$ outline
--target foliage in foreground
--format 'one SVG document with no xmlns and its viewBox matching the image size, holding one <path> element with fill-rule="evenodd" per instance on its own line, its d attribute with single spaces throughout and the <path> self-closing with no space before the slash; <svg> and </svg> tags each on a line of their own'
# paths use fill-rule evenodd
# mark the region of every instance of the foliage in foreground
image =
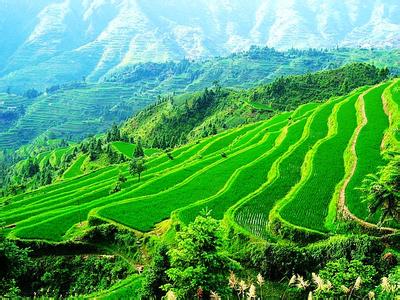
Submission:
<svg viewBox="0 0 400 300">
<path fill-rule="evenodd" d="M 176 247 L 170 250 L 169 254 L 171 266 L 166 272 L 171 283 L 165 285 L 164 290 L 171 291 L 180 299 L 189 299 L 195 296 L 208 298 L 212 292 L 222 295 L 226 295 L 230 292 L 226 283 L 230 271 L 238 266 L 234 261 L 230 259 L 224 248 L 225 242 L 223 238 L 223 233 L 218 221 L 207 215 L 196 217 L 194 222 L 190 224 L 177 234 L 176 239 Z"/>
<path fill-rule="evenodd" d="M 0 297 L 7 297 L 14 298 L 23 296 L 27 297 L 42 296 L 46 298 L 51 297 L 58 297 L 88 294 L 100 290 L 104 290 L 124 279 L 132 273 L 132 270 L 124 260 L 118 256 L 110 255 L 74 255 L 64 256 L 50 255 L 39 257 L 34 257 L 30 255 L 34 253 L 27 248 L 23 248 L 19 246 L 13 241 L 0 237 Z"/>
<path fill-rule="evenodd" d="M 293 288 L 305 296 L 308 294 L 309 299 L 377 299 L 397 299 L 400 295 L 400 281 L 398 281 L 400 277 L 399 267 L 396 268 L 387 276 L 382 277 L 378 286 L 377 271 L 372 265 L 366 265 L 357 260 L 348 261 L 344 258 L 334 261 L 330 261 L 318 274 L 314 273 L 311 274 L 311 279 L 309 280 L 299 275 L 293 275 L 289 281 L 288 287 Z"/>
<path fill-rule="evenodd" d="M 381 214 L 379 223 L 380 225 L 390 220 L 394 220 L 396 222 L 400 222 L 400 153 L 395 153 L 391 158 L 388 164 L 380 169 L 377 174 L 371 174 L 366 177 L 363 182 L 363 186 L 361 188 L 364 194 L 364 200 L 368 201 L 370 213 L 375 214 L 379 212 Z"/>
</svg>

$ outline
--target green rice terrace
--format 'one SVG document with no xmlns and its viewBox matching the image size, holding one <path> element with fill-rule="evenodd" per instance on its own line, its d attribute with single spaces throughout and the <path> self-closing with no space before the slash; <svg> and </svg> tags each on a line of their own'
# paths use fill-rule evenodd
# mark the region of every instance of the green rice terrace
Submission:
<svg viewBox="0 0 400 300">
<path fill-rule="evenodd" d="M 400 147 L 400 80 L 392 80 L 378 85 L 358 88 L 346 96 L 334 97 L 325 102 L 303 104 L 293 111 L 280 113 L 267 120 L 240 126 L 190 143 L 167 152 L 156 149 L 144 149 L 146 168 L 140 178 L 131 175 L 128 162 L 109 164 L 91 171 L 84 168 L 88 163 L 88 154 L 79 154 L 60 178 L 51 184 L 31 191 L 1 199 L 0 216 L 6 237 L 20 242 L 54 246 L 80 244 L 83 236 L 100 224 L 111 224 L 140 236 L 165 236 L 180 224 L 189 224 L 202 212 L 206 211 L 238 234 L 260 243 L 290 241 L 302 245 L 329 239 L 333 236 L 342 237 L 363 233 L 378 237 L 398 235 L 400 228 L 393 220 L 379 227 L 379 213 L 370 217 L 367 203 L 363 202 L 359 188 L 366 174 L 375 173 L 383 164 L 388 151 L 398 151 Z M 111 289 L 87 296 L 110 298 L 135 297 L 133 291 L 141 285 L 141 276 L 134 274 L 115 284 Z M 70 146 L 39 154 L 37 158 L 42 165 L 48 162 L 55 166 L 66 155 L 72 151 Z M 136 145 L 126 142 L 116 141 L 110 143 L 113 150 L 130 159 Z M 124 178 L 118 191 L 111 192 L 120 178 Z"/>
<path fill-rule="evenodd" d="M 394 233 L 399 227 L 395 225 L 382 228 L 375 226 L 379 219 L 369 217 L 366 204 L 360 200 L 360 192 L 357 188 L 366 174 L 375 172 L 383 162 L 384 150 L 399 148 L 398 132 L 400 96 L 400 81 L 391 81 L 377 86 L 361 88 L 344 97 L 337 97 L 321 104 L 310 103 L 299 107 L 295 111 L 280 114 L 266 121 L 250 124 L 209 137 L 173 150 L 170 155 L 152 150 L 147 150 L 147 170 L 143 172 L 141 181 L 130 175 L 126 163 L 108 166 L 84 175 L 80 168 L 86 157 L 81 155 L 64 174 L 65 180 L 20 195 L 4 198 L 0 213 L 0 219 L 4 221 L 9 237 L 20 239 L 62 242 L 71 239 L 78 229 L 77 224 L 84 220 L 98 220 L 119 224 L 127 228 L 144 233 L 154 231 L 164 221 L 189 223 L 204 209 L 209 209 L 214 217 L 230 223 L 245 233 L 257 238 L 273 241 L 284 238 L 297 240 L 303 237 L 311 237 L 316 240 L 323 239 L 340 231 L 340 219 L 348 219 L 362 227 L 367 226 L 373 234 Z M 128 156 L 135 146 L 122 142 L 115 142 L 112 147 Z M 110 190 L 120 174 L 128 178 L 118 193 L 110 194 Z M 51 153 L 50 159 L 54 160 L 68 150 L 63 149 Z"/>
</svg>

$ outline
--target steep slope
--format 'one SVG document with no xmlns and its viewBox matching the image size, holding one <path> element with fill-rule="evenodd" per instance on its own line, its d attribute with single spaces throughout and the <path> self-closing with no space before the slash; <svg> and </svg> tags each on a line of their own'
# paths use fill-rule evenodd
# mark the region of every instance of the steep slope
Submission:
<svg viewBox="0 0 400 300">
<path fill-rule="evenodd" d="M 172 147 L 198 138 L 208 136 L 236 126 L 257 120 L 266 119 L 278 112 L 294 109 L 300 105 L 310 102 L 319 102 L 334 96 L 343 95 L 358 87 L 368 84 L 375 84 L 385 79 L 387 75 L 387 69 L 378 69 L 368 64 L 350 64 L 338 69 L 323 71 L 305 75 L 291 76 L 277 79 L 271 83 L 246 90 L 223 89 L 217 84 L 211 89 L 206 89 L 203 93 L 185 94 L 180 96 L 161 99 L 158 104 L 148 107 L 126 122 L 123 128 L 124 132 L 136 139 L 141 137 L 147 145 L 162 148 Z"/>
<path fill-rule="evenodd" d="M 1 6 L 0 45 L 7 45 L 0 50 L 1 89 L 17 82 L 26 81 L 31 82 L 30 86 L 43 88 L 43 82 L 47 85 L 58 84 L 62 80 L 79 80 L 83 75 L 94 82 L 111 71 L 123 66 L 151 61 L 156 62 L 186 58 L 192 59 L 223 55 L 248 49 L 252 45 L 265 45 L 279 49 L 302 48 L 332 48 L 337 46 L 358 47 L 399 47 L 399 24 L 398 17 L 400 5 L 395 0 L 345 0 L 340 3 L 309 0 L 278 1 L 274 0 L 257 0 L 245 2 L 240 0 L 221 1 L 217 4 L 210 0 L 189 1 L 177 0 L 170 1 L 156 0 L 151 2 L 142 0 L 90 0 L 86 1 L 72 0 L 44 0 L 36 1 L 24 0 L 18 1 L 4 0 Z M 41 81 L 35 78 L 40 73 Z"/>
</svg>

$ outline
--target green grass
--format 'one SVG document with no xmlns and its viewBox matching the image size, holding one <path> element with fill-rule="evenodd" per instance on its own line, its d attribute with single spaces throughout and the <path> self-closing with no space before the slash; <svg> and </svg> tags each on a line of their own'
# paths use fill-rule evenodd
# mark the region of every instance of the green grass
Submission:
<svg viewBox="0 0 400 300">
<path fill-rule="evenodd" d="M 274 109 L 269 105 L 264 104 L 256 102 L 250 101 L 245 101 L 245 103 L 249 105 L 253 108 L 260 110 L 274 111 Z"/>
<path fill-rule="evenodd" d="M 83 174 L 83 172 L 81 169 L 82 166 L 84 162 L 87 157 L 86 155 L 81 155 L 83 156 L 78 157 L 74 163 L 71 166 L 64 174 L 64 178 L 67 179 L 69 179 Z"/>
<path fill-rule="evenodd" d="M 257 236 L 268 238 L 268 234 L 266 230 L 270 212 L 278 201 L 286 196 L 290 189 L 301 179 L 301 168 L 306 154 L 315 143 L 326 135 L 328 131 L 327 121 L 334 105 L 337 102 L 333 101 L 320 108 L 322 109 L 316 111 L 315 116 L 311 116 L 309 131 L 309 135 L 303 140 L 299 140 L 299 144 L 295 146 L 279 164 L 277 177 L 269 184 L 260 191 L 256 193 L 249 199 L 240 206 L 234 214 L 235 221 L 240 225 Z"/>
<path fill-rule="evenodd" d="M 113 142 L 112 145 L 115 150 L 125 155 L 126 157 L 131 158 L 133 157 L 133 153 L 137 145 L 125 142 L 117 141 L 118 142 Z M 160 150 L 159 149 L 145 148 L 144 151 L 145 155 L 148 157 L 152 155 L 160 152 Z"/>
<path fill-rule="evenodd" d="M 139 186 L 138 190 L 135 190 L 138 186 L 136 179 L 130 177 L 125 166 L 118 171 L 116 167 L 110 167 L 106 172 L 98 171 L 99 176 L 93 176 L 93 173 L 73 181 L 69 181 L 65 183 L 59 184 L 60 188 L 55 191 L 51 191 L 52 186 L 44 188 L 42 193 L 38 192 L 33 194 L 29 199 L 24 201 L 29 203 L 29 211 L 24 208 L 10 209 L 14 203 L 6 207 L 8 211 L 1 216 L 9 223 L 13 223 L 27 217 L 35 216 L 35 215 L 56 209 L 66 207 L 79 201 L 82 203 L 87 203 L 98 198 L 107 201 L 115 201 L 134 196 L 150 194 L 158 192 L 165 188 L 168 188 L 168 184 L 174 184 L 186 178 L 188 172 L 184 169 L 179 172 L 174 172 L 168 176 L 166 175 L 156 180 L 160 180 L 165 184 L 156 183 L 158 184 Z M 162 170 L 173 169 L 182 163 L 186 163 L 191 157 L 191 148 L 198 149 L 202 149 L 207 143 L 201 143 L 193 147 L 187 147 L 190 149 L 186 151 L 177 150 L 172 153 L 176 157 L 173 161 L 168 159 L 166 163 L 156 165 L 148 170 L 142 180 L 147 178 L 151 178 L 152 173 L 161 171 Z M 112 196 L 107 196 L 112 184 L 116 182 L 117 176 L 121 172 L 128 178 L 128 182 L 123 185 L 124 189 L 122 192 Z M 150 166 L 152 161 L 157 162 L 161 158 L 156 158 L 149 161 Z M 195 166 L 200 171 L 202 166 Z M 213 138 L 206 140 L 209 144 Z M 19 200 L 17 206 L 22 205 Z M 47 196 L 43 198 L 43 193 Z M 159 167 L 163 165 L 163 169 Z"/>
<path fill-rule="evenodd" d="M 129 175 L 125 174 L 128 178 L 129 183 L 135 182 L 133 190 L 129 187 L 120 193 L 109 196 L 108 193 L 116 179 L 117 172 L 111 178 L 109 174 L 104 174 L 99 176 L 107 176 L 103 181 L 99 177 L 95 177 L 89 180 L 76 180 L 75 189 L 81 187 L 76 193 L 66 192 L 64 196 L 60 197 L 61 195 L 43 200 L 30 207 L 28 212 L 23 209 L 19 212 L 15 210 L 9 213 L 10 217 L 5 218 L 9 224 L 27 217 L 33 217 L 27 222 L 21 222 L 23 226 L 28 226 L 33 228 L 19 230 L 19 236 L 47 239 L 52 235 L 58 240 L 61 240 L 66 230 L 76 222 L 79 210 L 75 207 L 72 207 L 72 212 L 67 216 L 63 214 L 70 209 L 69 205 L 80 205 L 84 202 L 87 208 L 82 213 L 85 218 L 89 211 L 99 205 L 103 205 L 134 196 L 148 195 L 159 192 L 178 183 L 187 177 L 188 172 L 187 168 L 178 168 L 177 171 L 171 173 L 169 177 L 166 175 L 155 179 L 158 183 L 138 185 L 134 179 L 130 179 Z M 216 161 L 220 156 L 208 157 L 210 158 L 193 162 L 190 170 L 195 173 L 203 168 L 211 160 Z M 42 231 L 31 224 L 38 223 L 39 227 L 47 227 L 47 221 L 55 223 L 56 233 L 54 232 L 49 235 L 45 234 L 40 235 Z M 178 159 L 182 159 L 185 163 L 191 156 L 189 150 L 177 156 L 178 158 L 168 162 L 179 166 Z M 208 143 L 218 138 L 215 137 L 207 139 Z M 199 143 L 200 151 L 206 144 Z M 66 221 L 61 224 L 60 218 Z M 69 191 L 68 186 L 62 188 Z M 57 210 L 60 217 L 52 215 L 57 215 Z M 150 169 L 149 173 L 155 171 Z M 17 224 L 19 229 L 21 224 Z M 79 179 L 87 178 L 86 176 Z M 158 158 L 153 159 L 158 161 Z M 138 189 L 134 189 L 138 186 Z"/>
<path fill-rule="evenodd" d="M 293 144 L 300 138 L 305 124 L 305 118 L 303 120 L 290 126 L 283 140 L 279 144 L 272 147 L 259 159 L 243 168 L 229 185 L 229 187 L 220 195 L 200 204 L 190 206 L 179 211 L 179 219 L 185 223 L 192 222 L 201 210 L 206 209 L 211 210 L 212 216 L 218 219 L 222 219 L 226 211 L 233 205 L 241 199 L 258 189 L 261 185 L 267 181 L 268 172 L 271 168 L 273 163 L 277 159 Z M 315 108 L 317 105 L 306 105 L 301 107 L 292 114 L 290 118 L 294 119 L 302 117 Z M 286 123 L 282 123 L 282 117 L 286 118 L 291 115 L 284 114 L 281 118 L 275 120 L 269 124 L 275 129 L 282 129 Z M 279 134 L 279 132 L 272 132 L 270 139 L 275 142 Z M 266 128 L 267 132 L 271 132 L 271 126 Z M 275 128 L 276 123 L 280 124 L 280 127 Z"/>
<path fill-rule="evenodd" d="M 110 300 L 117 299 L 115 300 L 124 299 L 130 299 L 139 300 L 139 290 L 142 286 L 143 277 L 137 275 L 133 275 L 113 286 L 108 290 L 94 293 L 81 298 L 86 299 L 93 299 Z"/>
<path fill-rule="evenodd" d="M 357 166 L 355 172 L 350 181 L 346 189 L 346 203 L 351 212 L 360 218 L 367 219 L 368 215 L 368 203 L 361 201 L 362 192 L 356 188 L 361 186 L 363 180 L 367 174 L 374 173 L 378 170 L 378 167 L 384 165 L 385 163 L 381 154 L 381 145 L 385 130 L 388 128 L 388 118 L 384 112 L 381 97 L 382 92 L 389 85 L 386 84 L 379 87 L 375 88 L 365 95 L 364 99 L 365 103 L 365 111 L 368 122 L 361 130 L 356 144 Z M 378 221 L 375 217 L 374 222 Z"/>
<path fill-rule="evenodd" d="M 263 142 L 259 145 L 251 146 L 245 151 L 240 152 L 226 158 L 220 158 L 217 162 L 195 178 L 179 188 L 166 193 L 159 194 L 142 201 L 138 201 L 116 205 L 100 210 L 99 214 L 104 217 L 117 221 L 136 229 L 146 231 L 152 229 L 155 224 L 169 217 L 172 211 L 176 209 L 203 199 L 205 199 L 215 194 L 223 187 L 226 182 L 233 174 L 238 166 L 246 165 L 251 162 L 253 158 L 268 150 L 268 142 Z M 212 177 L 212 182 L 209 181 Z"/>
<path fill-rule="evenodd" d="M 345 175 L 344 152 L 357 126 L 355 103 L 359 95 L 358 93 L 340 107 L 337 113 L 337 134 L 327 140 L 320 145 L 316 151 L 312 159 L 312 170 L 307 180 L 299 189 L 291 200 L 280 212 L 281 216 L 292 224 L 321 231 L 326 231 L 325 222 L 328 212 L 330 201 L 337 185 Z"/>
<path fill-rule="evenodd" d="M 277 147 L 272 147 L 278 133 L 271 133 L 271 148 L 266 152 L 268 155 L 256 162 L 245 166 L 230 184 L 226 191 L 211 200 L 201 204 L 185 209 L 179 213 L 179 219 L 186 223 L 193 221 L 200 212 L 202 210 L 206 208 L 211 210 L 212 216 L 218 219 L 222 219 L 227 210 L 238 201 L 257 189 L 267 180 L 268 171 L 271 167 L 274 161 L 287 150 L 288 147 L 300 138 L 305 123 L 305 119 L 291 126 L 282 143 Z"/>
</svg>

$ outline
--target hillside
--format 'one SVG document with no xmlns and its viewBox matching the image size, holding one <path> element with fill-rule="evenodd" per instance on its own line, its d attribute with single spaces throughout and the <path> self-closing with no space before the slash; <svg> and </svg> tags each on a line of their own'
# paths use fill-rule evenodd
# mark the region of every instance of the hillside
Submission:
<svg viewBox="0 0 400 300">
<path fill-rule="evenodd" d="M 142 96 L 142 101 L 135 102 L 137 95 L 129 98 L 134 87 L 143 82 L 137 82 L 134 86 L 124 84 L 106 83 L 99 85 L 81 83 L 68 87 L 61 87 L 29 100 L 33 103 L 27 112 L 18 116 L 12 127 L 0 136 L 4 138 L 3 148 L 21 147 L 15 152 L 5 151 L 5 157 L 1 157 L 0 181 L 3 191 L 21 191 L 38 187 L 64 177 L 64 173 L 77 158 L 80 166 L 88 159 L 87 150 L 92 148 L 93 155 L 90 161 L 100 159 L 99 163 L 90 163 L 91 167 L 82 169 L 80 175 L 105 165 L 122 161 L 106 144 L 112 141 L 131 142 L 141 140 L 147 148 L 172 148 L 200 138 L 211 136 L 237 126 L 271 118 L 280 112 L 293 110 L 302 104 L 313 102 L 321 102 L 334 96 L 341 96 L 360 86 L 377 84 L 389 76 L 387 68 L 380 69 L 368 64 L 355 63 L 336 69 L 301 75 L 279 78 L 269 84 L 249 89 L 232 89 L 222 88 L 216 81 L 211 88 L 207 88 L 202 92 L 158 97 L 157 103 L 148 106 L 126 122 L 119 128 L 115 125 L 109 130 L 105 142 L 102 134 L 111 123 L 126 118 L 132 110 L 136 111 L 146 104 L 146 98 Z M 65 152 L 59 151 L 58 159 L 49 164 L 47 156 L 56 151 L 58 147 L 63 148 Z M 78 142 L 90 134 L 98 134 L 96 138 L 88 139 L 72 146 L 66 154 L 65 149 L 74 141 Z M 114 96 L 118 93 L 122 94 L 119 99 Z M 104 156 L 101 152 L 106 150 L 107 146 L 107 152 Z"/>
<path fill-rule="evenodd" d="M 90 152 L 82 155 L 71 146 L 42 155 L 40 160 L 55 164 L 72 151 L 77 155 L 61 179 L 39 189 L 1 198 L 0 219 L 3 223 L 2 234 L 24 246 L 28 245 L 40 253 L 49 254 L 58 253 L 75 255 L 92 251 L 99 253 L 111 253 L 123 258 L 131 267 L 125 266 L 125 279 L 110 282 L 107 289 L 90 295 L 102 297 L 122 297 L 137 298 L 146 275 L 141 275 L 142 262 L 146 264 L 148 246 L 152 248 L 160 238 L 170 243 L 174 235 L 182 226 L 191 222 L 203 211 L 222 221 L 233 243 L 230 247 L 238 247 L 254 259 L 255 266 L 273 279 L 280 279 L 296 270 L 304 271 L 303 260 L 312 259 L 306 265 L 308 271 L 316 269 L 315 262 L 325 265 L 327 259 L 340 256 L 342 251 L 349 251 L 348 257 L 356 257 L 360 252 L 372 258 L 377 252 L 376 264 L 381 264 L 381 240 L 394 251 L 398 251 L 399 224 L 389 220 L 383 226 L 377 226 L 380 214 L 369 215 L 367 204 L 361 200 L 361 191 L 357 189 L 366 175 L 377 171 L 378 167 L 386 164 L 387 151 L 400 151 L 399 127 L 400 121 L 400 80 L 396 79 L 373 86 L 360 87 L 346 95 L 334 97 L 318 103 L 312 102 L 299 106 L 296 110 L 277 114 L 272 118 L 236 127 L 206 138 L 201 138 L 165 153 L 145 149 L 145 169 L 140 180 L 129 171 L 131 165 L 126 162 L 108 163 L 83 173 L 83 167 L 93 155 L 101 155 L 93 163 L 104 162 L 98 139 L 92 139 L 78 147 Z M 113 150 L 129 159 L 135 145 L 118 141 L 109 143 Z M 287 253 L 300 255 L 297 259 L 298 265 L 287 259 Z M 116 132 L 113 128 L 107 136 L 107 140 L 113 140 Z M 265 254 L 253 250 L 264 245 Z M 269 258 L 270 251 L 275 251 L 274 261 Z M 280 259 L 284 259 L 287 266 L 278 265 Z M 382 238 L 370 238 L 360 233 Z M 263 261 L 270 261 L 270 265 L 263 265 Z M 310 245 L 303 248 L 294 245 Z M 135 268 L 140 274 L 133 274 Z M 106 254 L 102 259 L 110 259 Z"/>
<path fill-rule="evenodd" d="M 150 147 L 166 148 L 171 147 L 221 132 L 227 129 L 259 120 L 265 120 L 279 112 L 292 110 L 303 104 L 310 102 L 321 102 L 334 96 L 341 96 L 358 87 L 376 84 L 386 79 L 388 75 L 388 69 L 380 69 L 367 64 L 353 63 L 338 69 L 328 70 L 302 75 L 283 77 L 278 78 L 271 83 L 244 90 L 222 88 L 218 83 L 214 83 L 213 87 L 200 92 L 162 98 L 154 105 L 148 107 L 126 122 L 121 130 L 134 139 L 142 138 L 145 144 Z"/>
<path fill-rule="evenodd" d="M 0 149 L 15 149 L 26 144 L 44 139 L 64 139 L 70 141 L 78 141 L 91 135 L 103 132 L 115 122 L 119 123 L 145 107 L 156 102 L 162 97 L 198 91 L 211 86 L 216 82 L 222 85 L 240 89 L 258 86 L 262 83 L 271 82 L 277 76 L 285 74 L 301 74 L 312 70 L 331 69 L 335 66 L 340 66 L 353 57 L 362 57 L 365 51 L 360 50 L 314 51 L 300 51 L 278 52 L 272 49 L 254 48 L 250 51 L 223 58 L 216 58 L 203 62 L 190 62 L 186 60 L 176 63 L 167 63 L 155 65 L 150 63 L 138 66 L 133 70 L 128 68 L 121 73 L 116 73 L 106 81 L 101 83 L 88 83 L 84 81 L 48 87 L 42 94 L 33 89 L 24 91 L 24 96 L 16 96 L 12 92 L 0 94 L 0 125 L 3 130 L 0 133 Z M 366 60 L 376 61 L 378 67 L 393 66 L 392 72 L 396 73 L 398 62 L 396 52 L 388 51 L 372 51 Z M 372 84 L 376 81 L 363 81 L 357 85 Z M 357 78 L 350 77 L 349 82 L 357 82 Z M 285 68 L 279 67 L 280 63 L 288 64 Z M 311 59 L 317 60 L 310 64 Z M 282 109 L 282 104 L 277 108 Z M 350 88 L 356 87 L 350 84 Z"/>
<path fill-rule="evenodd" d="M 363 227 L 362 219 L 373 225 L 377 220 L 368 218 L 366 204 L 360 201 L 359 192 L 355 189 L 366 174 L 376 171 L 377 166 L 384 164 L 382 152 L 390 146 L 393 150 L 398 149 L 398 105 L 400 81 L 392 81 L 370 88 L 361 88 L 346 96 L 333 98 L 324 103 L 303 105 L 293 112 L 280 114 L 271 119 L 236 128 L 173 150 L 170 157 L 164 154 L 152 156 L 146 162 L 147 168 L 140 182 L 129 174 L 127 164 L 108 166 L 90 174 L 67 180 L 27 193 L 4 199 L 0 217 L 10 229 L 8 236 L 23 239 L 35 239 L 54 242 L 69 240 L 80 218 L 118 223 L 141 232 L 151 231 L 161 222 L 172 217 L 173 222 L 189 222 L 205 207 L 212 209 L 212 215 L 219 219 L 223 218 L 241 227 L 244 232 L 268 240 L 283 238 L 299 241 L 327 238 L 329 234 L 341 232 L 336 217 L 347 211 L 353 222 Z M 128 179 L 122 185 L 122 190 L 114 194 L 108 193 L 121 174 Z M 376 233 L 387 230 L 371 226 Z"/>
<path fill-rule="evenodd" d="M 231 53 L 246 50 L 252 45 L 274 47 L 281 50 L 293 48 L 332 48 L 337 47 L 398 47 L 399 37 L 399 5 L 396 1 L 361 0 L 347 0 L 342 3 L 327 3 L 310 0 L 304 1 L 267 1 L 257 0 L 246 2 L 239 0 L 217 3 L 210 0 L 189 1 L 177 0 L 167 2 L 160 0 L 150 2 L 141 0 L 70 1 L 64 0 L 17 1 L 4 0 L 0 9 L 1 26 L 0 44 L 5 46 L 0 51 L 0 91 L 10 86 L 19 88 L 28 81 L 28 86 L 43 89 L 48 86 L 78 80 L 85 76 L 91 81 L 95 81 L 118 68 L 128 65 L 146 62 L 161 62 L 186 58 L 193 59 L 217 56 L 225 56 Z"/>
<path fill-rule="evenodd" d="M 400 0 L 0 0 L 0 299 L 198 300 L 335 299 L 360 300 L 400 300 Z"/>
</svg>

